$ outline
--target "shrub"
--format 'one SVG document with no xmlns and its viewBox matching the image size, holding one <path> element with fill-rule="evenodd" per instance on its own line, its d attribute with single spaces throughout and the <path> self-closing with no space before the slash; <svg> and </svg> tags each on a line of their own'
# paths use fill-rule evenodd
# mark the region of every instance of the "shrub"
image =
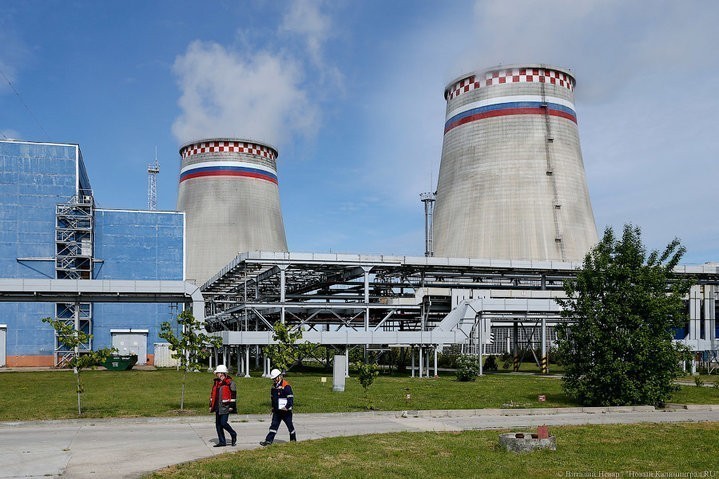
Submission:
<svg viewBox="0 0 719 479">
<path fill-rule="evenodd" d="M 457 366 L 456 374 L 458 381 L 474 381 L 479 373 L 479 363 L 476 356 L 462 355 L 457 358 L 456 362 Z"/>
<path fill-rule="evenodd" d="M 500 358 L 502 362 L 502 365 L 503 369 L 508 370 L 513 364 L 513 356 L 509 353 L 503 353 Z"/>
<path fill-rule="evenodd" d="M 497 363 L 496 356 L 492 355 L 490 355 L 486 357 L 483 367 L 485 371 L 497 371 L 498 367 Z"/>
</svg>

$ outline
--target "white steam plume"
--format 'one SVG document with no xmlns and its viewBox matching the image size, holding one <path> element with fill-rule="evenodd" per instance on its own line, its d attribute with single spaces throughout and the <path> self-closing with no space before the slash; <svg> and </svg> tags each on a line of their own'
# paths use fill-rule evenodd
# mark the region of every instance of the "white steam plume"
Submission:
<svg viewBox="0 0 719 479">
<path fill-rule="evenodd" d="M 187 51 L 176 59 L 173 69 L 177 77 L 181 93 L 179 104 L 182 112 L 173 125 L 173 133 L 180 142 L 213 137 L 235 137 L 255 139 L 278 145 L 296 135 L 313 135 L 316 129 L 318 114 L 317 108 L 308 101 L 307 94 L 302 88 L 303 71 L 300 65 L 291 59 L 265 52 L 259 52 L 251 55 L 232 52 L 217 43 L 195 41 L 189 45 Z"/>
</svg>

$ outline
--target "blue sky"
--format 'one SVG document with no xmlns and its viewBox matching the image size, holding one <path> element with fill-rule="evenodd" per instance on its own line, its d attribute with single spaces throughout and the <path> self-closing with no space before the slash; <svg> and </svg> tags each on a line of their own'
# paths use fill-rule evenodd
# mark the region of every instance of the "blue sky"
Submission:
<svg viewBox="0 0 719 479">
<path fill-rule="evenodd" d="M 466 72 L 510 63 L 548 63 L 571 69 L 577 77 L 576 106 L 583 154 L 598 231 L 631 222 L 641 227 L 648 248 L 662 248 L 676 235 L 688 249 L 684 263 L 719 261 L 719 226 L 716 187 L 719 176 L 719 96 L 715 95 L 719 73 L 718 37 L 719 1 L 540 0 L 416 1 L 138 1 L 4 0 L 0 14 L 0 69 L 13 86 L 0 76 L 0 138 L 80 143 L 99 206 L 110 208 L 144 208 L 147 203 L 147 167 L 157 151 L 161 169 L 158 179 L 158 209 L 175 209 L 180 160 L 177 151 L 181 143 L 202 137 L 228 136 L 259 139 L 277 146 L 282 207 L 290 251 L 404 254 L 423 255 L 423 210 L 418 195 L 435 187 L 439 165 L 445 109 L 443 89 L 449 81 Z"/>
</svg>

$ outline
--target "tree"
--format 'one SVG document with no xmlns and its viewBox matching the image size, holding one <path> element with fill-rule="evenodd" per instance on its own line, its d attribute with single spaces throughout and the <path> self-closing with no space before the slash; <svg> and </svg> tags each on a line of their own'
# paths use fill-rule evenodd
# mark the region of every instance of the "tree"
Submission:
<svg viewBox="0 0 719 479">
<path fill-rule="evenodd" d="M 82 369 L 99 365 L 108 359 L 111 354 L 117 350 L 114 348 L 105 348 L 95 351 L 79 352 L 78 347 L 89 343 L 93 336 L 90 334 L 75 329 L 73 324 L 67 322 L 61 319 L 54 319 L 47 317 L 41 321 L 49 324 L 55 330 L 58 343 L 71 350 L 67 365 L 73 368 L 76 378 L 76 383 L 78 415 L 82 415 L 82 408 L 81 397 L 84 391 L 81 379 L 81 374 Z"/>
<path fill-rule="evenodd" d="M 686 316 L 683 298 L 689 290 L 690 282 L 678 279 L 672 271 L 686 251 L 677 238 L 670 242 L 661 254 L 656 250 L 647 255 L 641 240 L 641 230 L 627 223 L 621 239 L 616 239 L 612 228 L 607 228 L 600 243 L 586 255 L 582 269 L 578 271 L 576 279 L 565 281 L 564 288 L 567 298 L 556 300 L 563 307 L 562 316 L 570 322 L 558 327 L 558 352 L 564 363 L 563 387 L 568 396 L 585 405 L 635 405 L 640 404 L 663 405 L 675 390 L 674 381 L 680 373 L 679 364 L 682 354 L 681 348 L 673 342 L 673 329 L 684 324 Z"/>
<path fill-rule="evenodd" d="M 280 322 L 276 322 L 273 327 L 273 340 L 278 343 L 263 348 L 265 355 L 269 357 L 272 365 L 281 371 L 285 372 L 298 361 L 299 358 L 303 356 L 315 346 L 309 343 L 297 344 L 302 338 L 302 331 L 299 329 L 293 330 Z"/>
<path fill-rule="evenodd" d="M 172 357 L 178 360 L 183 371 L 180 410 L 184 410 L 184 403 L 187 371 L 198 371 L 202 365 L 202 361 L 211 355 L 211 348 L 219 348 L 222 344 L 221 338 L 203 333 L 204 325 L 196 319 L 190 310 L 184 310 L 177 317 L 177 323 L 180 335 L 176 335 L 170 322 L 162 322 L 159 337 L 170 343 L 172 351 Z"/>
<path fill-rule="evenodd" d="M 368 395 L 368 391 L 375 379 L 379 374 L 378 366 L 374 363 L 357 362 L 354 366 L 357 370 L 358 375 L 358 379 L 362 387 L 363 387 L 365 399 L 368 401 L 367 405 L 367 409 L 375 409 L 369 402 Z"/>
</svg>

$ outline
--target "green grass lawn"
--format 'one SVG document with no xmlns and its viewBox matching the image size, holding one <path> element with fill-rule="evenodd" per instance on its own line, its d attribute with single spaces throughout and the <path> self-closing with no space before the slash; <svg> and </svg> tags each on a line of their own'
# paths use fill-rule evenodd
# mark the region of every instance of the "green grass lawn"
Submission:
<svg viewBox="0 0 719 479">
<path fill-rule="evenodd" d="M 424 479 L 443 478 L 504 478 L 521 477 L 544 478 L 579 477 L 717 477 L 719 473 L 719 441 L 719 423 L 690 423 L 684 424 L 657 424 L 554 427 L 549 432 L 557 438 L 557 451 L 545 450 L 519 454 L 504 451 L 498 445 L 499 431 L 470 431 L 459 433 L 397 433 L 335 438 L 274 445 L 270 448 L 238 452 L 171 467 L 146 476 L 153 479 L 228 478 L 365 478 L 369 477 L 394 478 L 420 477 Z M 676 474 L 660 476 L 657 472 Z"/>
<path fill-rule="evenodd" d="M 688 375 L 678 377 L 678 381 L 694 383 L 697 378 L 705 384 L 711 386 L 715 385 L 715 384 L 719 385 L 719 374 L 699 374 L 697 375 Z"/>
<path fill-rule="evenodd" d="M 381 375 L 370 388 L 368 401 L 356 378 L 347 378 L 345 393 L 332 392 L 332 374 L 317 372 L 290 373 L 287 378 L 294 388 L 297 413 L 365 411 L 370 403 L 376 410 L 559 407 L 576 406 L 563 394 L 560 378 L 524 374 L 488 374 L 473 382 L 459 382 L 450 374 L 435 378 L 410 378 L 405 375 Z M 83 395 L 83 417 L 178 416 L 182 374 L 172 369 L 150 371 L 83 371 L 82 375 L 85 391 Z M 42 372 L 0 372 L 0 421 L 77 418 L 75 380 L 72 371 L 46 371 Z M 237 378 L 239 414 L 265 414 L 269 409 L 269 378 Z M 184 414 L 205 414 L 213 375 L 207 372 L 188 374 Z M 673 398 L 673 402 L 688 403 L 719 404 L 719 389 L 684 386 Z M 537 401 L 540 394 L 546 396 L 546 402 Z M 326 383 L 320 382 L 324 375 Z"/>
</svg>

